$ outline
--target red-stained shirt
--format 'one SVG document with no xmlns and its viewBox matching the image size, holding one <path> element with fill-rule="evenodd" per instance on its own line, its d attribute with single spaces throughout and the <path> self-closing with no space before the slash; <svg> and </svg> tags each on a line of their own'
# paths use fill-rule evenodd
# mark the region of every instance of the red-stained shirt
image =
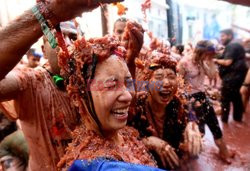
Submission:
<svg viewBox="0 0 250 171">
<path fill-rule="evenodd" d="M 17 68 L 10 72 L 8 75 L 13 78 L 14 77 L 18 84 L 19 90 L 14 100 L 15 104 L 15 108 L 18 115 L 18 119 L 20 119 L 22 128 L 29 147 L 30 156 L 29 165 L 30 170 L 35 171 L 53 171 L 57 170 L 56 166 L 60 158 L 64 153 L 65 148 L 71 140 L 71 132 L 77 124 L 77 114 L 74 107 L 70 104 L 70 100 L 66 92 L 59 90 L 54 84 L 48 72 L 41 67 L 35 69 L 27 68 Z"/>
</svg>

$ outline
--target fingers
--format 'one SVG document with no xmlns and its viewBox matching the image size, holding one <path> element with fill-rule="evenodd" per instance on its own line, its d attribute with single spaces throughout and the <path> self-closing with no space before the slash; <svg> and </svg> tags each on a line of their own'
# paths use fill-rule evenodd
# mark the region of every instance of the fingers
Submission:
<svg viewBox="0 0 250 171">
<path fill-rule="evenodd" d="M 179 166 L 179 159 L 177 155 L 173 149 L 174 148 L 170 148 L 169 155 L 169 156 L 173 162 L 174 162 L 175 166 Z"/>
<path fill-rule="evenodd" d="M 131 31 L 132 33 L 131 37 L 133 37 L 135 38 L 135 41 L 136 39 L 139 46 L 139 48 L 141 48 L 143 43 L 143 38 L 144 34 L 141 30 L 133 28 Z"/>
<path fill-rule="evenodd" d="M 199 144 L 199 138 L 197 135 L 193 137 L 193 154 L 194 156 L 198 155 L 199 151 L 198 152 Z"/>
<path fill-rule="evenodd" d="M 191 140 L 193 140 L 192 137 L 191 133 L 189 131 L 191 130 L 188 130 L 187 136 L 188 146 L 188 151 L 192 153 L 192 151 L 193 141 Z"/>
<path fill-rule="evenodd" d="M 166 145 L 163 152 L 164 155 L 166 160 L 171 168 L 173 169 L 179 166 L 179 159 L 174 150 L 170 145 Z"/>
<path fill-rule="evenodd" d="M 158 153 L 159 156 L 161 160 L 163 167 L 166 168 L 167 167 L 166 158 L 163 153 Z"/>
<path fill-rule="evenodd" d="M 199 130 L 198 125 L 195 124 L 194 127 L 195 136 L 194 139 L 195 153 L 193 154 L 198 155 L 200 153 L 201 147 L 201 143 L 202 145 L 201 140 L 201 135 Z"/>
<path fill-rule="evenodd" d="M 130 38 L 129 42 L 130 40 L 130 43 L 136 44 L 133 46 L 138 46 L 138 48 L 142 48 L 141 47 L 143 43 L 143 33 L 139 30 L 135 28 L 132 28 L 130 33 L 129 34 Z"/>
<path fill-rule="evenodd" d="M 137 95 L 136 93 L 137 98 L 145 98 L 143 97 L 147 96 L 147 92 L 143 91 L 139 91 L 141 92 L 137 92 Z"/>
<path fill-rule="evenodd" d="M 172 168 L 170 169 L 174 169 L 175 168 L 173 162 L 173 160 L 172 162 L 167 152 L 165 152 L 164 155 L 165 159 L 170 167 Z"/>
<path fill-rule="evenodd" d="M 195 123 L 189 123 L 186 128 L 184 135 L 185 140 L 184 141 L 188 146 L 188 150 L 190 154 L 196 156 L 194 155 L 198 155 L 201 149 L 201 134 L 199 130 L 198 125 Z"/>
</svg>

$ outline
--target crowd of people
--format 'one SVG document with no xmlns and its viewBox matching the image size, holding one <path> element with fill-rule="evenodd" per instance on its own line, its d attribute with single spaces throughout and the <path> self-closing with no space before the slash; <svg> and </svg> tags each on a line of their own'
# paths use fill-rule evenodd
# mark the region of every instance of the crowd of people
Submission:
<svg viewBox="0 0 250 171">
<path fill-rule="evenodd" d="M 18 121 L 17 127 L 14 122 L 13 131 L 5 130 L 10 136 L 3 135 L 0 147 L 0 159 L 2 170 L 34 171 L 79 170 L 110 170 L 114 169 L 143 170 L 182 169 L 189 160 L 196 160 L 202 150 L 203 144 L 202 138 L 205 133 L 205 124 L 209 127 L 218 150 L 218 155 L 224 163 L 230 164 L 235 154 L 228 147 L 219 124 L 217 113 L 211 100 L 211 88 L 221 92 L 217 100 L 221 102 L 221 119 L 224 124 L 228 123 L 231 101 L 233 105 L 233 120 L 240 124 L 250 96 L 250 72 L 246 63 L 245 49 L 240 43 L 234 42 L 234 34 L 230 28 L 220 32 L 222 50 L 208 40 L 201 40 L 196 44 L 188 43 L 184 45 L 169 45 L 150 34 L 151 42 L 149 47 L 145 46 L 143 42 L 144 29 L 137 22 L 124 18 L 119 18 L 114 25 L 113 34 L 98 38 L 85 39 L 79 32 L 79 28 L 70 20 L 84 12 L 90 11 L 103 3 L 113 3 L 121 0 L 67 0 L 63 2 L 55 0 L 45 1 L 40 0 L 32 9 L 25 12 L 7 26 L 0 29 L 0 101 L 1 117 L 5 116 Z M 42 55 L 30 47 L 41 37 L 43 38 Z M 48 61 L 42 65 L 38 63 L 42 56 Z M 26 53 L 27 63 L 22 62 L 22 58 Z"/>
</svg>

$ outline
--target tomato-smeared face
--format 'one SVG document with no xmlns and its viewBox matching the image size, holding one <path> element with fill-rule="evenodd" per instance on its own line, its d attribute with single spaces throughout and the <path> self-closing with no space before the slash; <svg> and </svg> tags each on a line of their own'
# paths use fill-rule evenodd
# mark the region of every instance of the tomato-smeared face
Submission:
<svg viewBox="0 0 250 171">
<path fill-rule="evenodd" d="M 155 70 L 152 75 L 149 83 L 150 83 L 149 91 L 152 97 L 152 101 L 153 99 L 156 103 L 166 105 L 172 100 L 177 90 L 177 77 L 175 73 L 172 69 L 164 69 L 160 68 L 156 70 Z M 151 85 L 154 84 L 154 86 Z"/>
<path fill-rule="evenodd" d="M 91 84 L 90 88 L 93 99 L 95 110 L 103 131 L 114 131 L 120 129 L 126 125 L 128 116 L 128 111 L 132 98 L 134 95 L 134 89 L 131 75 L 128 69 L 127 65 L 124 60 L 114 55 L 113 55 L 97 65 L 94 79 Z"/>
</svg>

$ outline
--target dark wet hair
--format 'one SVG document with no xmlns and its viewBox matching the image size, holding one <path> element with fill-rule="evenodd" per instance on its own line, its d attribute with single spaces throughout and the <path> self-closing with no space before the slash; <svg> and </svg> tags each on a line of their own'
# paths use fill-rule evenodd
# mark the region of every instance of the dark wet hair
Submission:
<svg viewBox="0 0 250 171">
<path fill-rule="evenodd" d="M 223 30 L 222 30 L 219 32 L 227 35 L 231 35 L 233 39 L 234 35 L 234 33 L 232 29 L 225 29 Z"/>
<path fill-rule="evenodd" d="M 115 30 L 115 26 L 117 22 L 122 22 L 126 23 L 128 20 L 128 19 L 124 17 L 121 17 L 117 19 L 114 23 L 114 28 Z"/>
<path fill-rule="evenodd" d="M 184 50 L 184 45 L 176 45 L 176 49 L 177 49 L 180 55 L 182 55 L 182 54 Z"/>
<path fill-rule="evenodd" d="M 118 22 L 127 22 L 128 20 L 128 19 L 124 17 L 121 17 L 117 19 L 114 24 L 116 24 Z"/>
</svg>

